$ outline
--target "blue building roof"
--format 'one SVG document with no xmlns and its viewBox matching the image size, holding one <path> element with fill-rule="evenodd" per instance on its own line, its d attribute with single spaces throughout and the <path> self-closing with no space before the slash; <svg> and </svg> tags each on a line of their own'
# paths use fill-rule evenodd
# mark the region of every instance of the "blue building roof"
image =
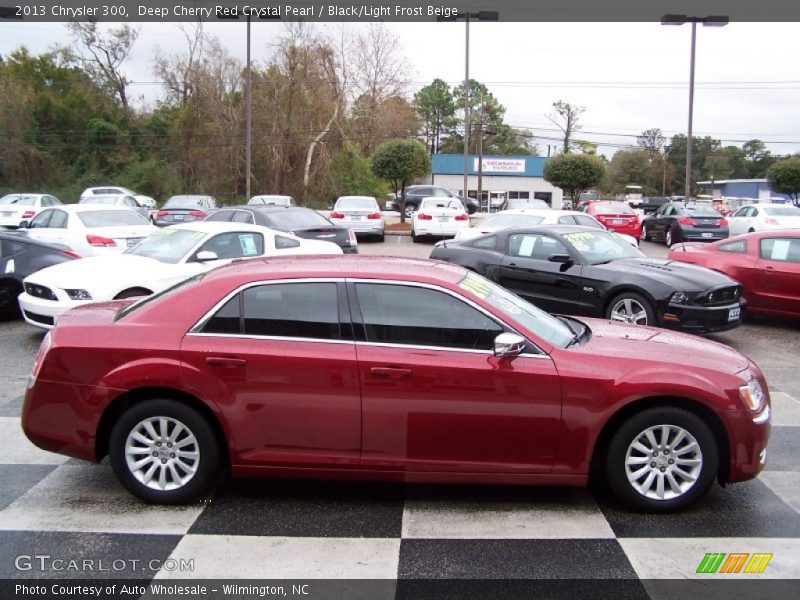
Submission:
<svg viewBox="0 0 800 600">
<path fill-rule="evenodd" d="M 533 156 L 507 156 L 485 155 L 481 158 L 483 162 L 482 170 L 483 176 L 543 177 L 543 167 L 548 158 Z M 463 154 L 433 154 L 432 159 L 432 174 L 437 175 L 463 175 L 464 169 L 464 163 Z M 474 175 L 478 174 L 477 164 L 478 160 L 478 155 L 469 155 L 468 160 L 469 174 Z"/>
</svg>

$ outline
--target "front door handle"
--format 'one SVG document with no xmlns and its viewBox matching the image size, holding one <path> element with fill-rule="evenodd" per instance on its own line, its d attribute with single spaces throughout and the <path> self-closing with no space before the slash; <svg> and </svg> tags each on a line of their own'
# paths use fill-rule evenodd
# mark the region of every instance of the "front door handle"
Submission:
<svg viewBox="0 0 800 600">
<path fill-rule="evenodd" d="M 206 363 L 210 366 L 214 366 L 226 368 L 234 368 L 244 366 L 247 364 L 247 360 L 229 357 L 206 357 Z"/>
<path fill-rule="evenodd" d="M 371 375 L 378 377 L 390 379 L 399 379 L 412 376 L 412 370 L 403 368 L 379 367 L 374 367 L 370 369 Z"/>
</svg>

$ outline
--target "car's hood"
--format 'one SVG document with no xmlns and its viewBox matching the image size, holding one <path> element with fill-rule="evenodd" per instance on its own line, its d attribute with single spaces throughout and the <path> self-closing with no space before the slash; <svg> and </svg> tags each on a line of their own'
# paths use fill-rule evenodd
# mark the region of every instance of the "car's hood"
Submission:
<svg viewBox="0 0 800 600">
<path fill-rule="evenodd" d="M 693 335 L 649 327 L 616 323 L 597 319 L 582 319 L 592 330 L 592 340 L 574 351 L 626 361 L 646 360 L 671 363 L 677 366 L 701 367 L 716 371 L 736 374 L 749 366 L 748 358 L 728 346 Z M 676 371 L 675 376 L 680 378 L 680 371 Z"/>
<path fill-rule="evenodd" d="M 90 289 L 101 281 L 103 286 L 113 287 L 122 282 L 140 285 L 150 282 L 181 275 L 185 272 L 185 277 L 189 277 L 195 273 L 184 264 L 167 264 L 148 257 L 126 254 L 119 255 L 88 257 L 45 268 L 29 276 L 25 281 L 53 288 Z"/>
<path fill-rule="evenodd" d="M 641 258 L 618 259 L 607 265 L 597 265 L 601 268 L 607 268 L 616 272 L 622 271 L 641 277 L 646 277 L 663 283 L 681 291 L 701 291 L 714 286 L 736 285 L 735 281 L 720 273 L 702 267 L 679 261 L 661 259 Z"/>
</svg>

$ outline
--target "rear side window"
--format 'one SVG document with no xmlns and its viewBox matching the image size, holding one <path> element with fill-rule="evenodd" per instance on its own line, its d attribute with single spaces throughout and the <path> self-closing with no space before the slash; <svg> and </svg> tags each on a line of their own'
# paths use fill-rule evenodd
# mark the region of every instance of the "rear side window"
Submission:
<svg viewBox="0 0 800 600">
<path fill-rule="evenodd" d="M 718 251 L 722 252 L 731 253 L 746 253 L 747 249 L 747 242 L 744 240 L 737 240 L 739 241 L 725 243 L 718 246 Z"/>
<path fill-rule="evenodd" d="M 364 325 L 364 337 L 367 342 L 481 350 L 492 350 L 495 337 L 503 332 L 503 327 L 487 316 L 465 303 L 443 292 L 426 288 L 389 284 L 356 284 L 356 291 Z"/>
<path fill-rule="evenodd" d="M 203 333 L 236 334 L 271 337 L 284 337 L 329 340 L 342 340 L 338 313 L 338 301 L 336 283 L 314 283 L 268 284 L 249 288 L 236 295 L 221 307 L 203 326 Z"/>
<path fill-rule="evenodd" d="M 497 245 L 497 236 L 490 236 L 477 239 L 472 245 L 475 248 L 487 250 L 495 250 Z"/>
</svg>

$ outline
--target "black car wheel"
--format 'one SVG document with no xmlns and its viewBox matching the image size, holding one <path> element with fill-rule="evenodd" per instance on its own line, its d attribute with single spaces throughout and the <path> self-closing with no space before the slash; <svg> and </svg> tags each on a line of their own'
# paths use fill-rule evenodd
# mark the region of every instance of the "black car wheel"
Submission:
<svg viewBox="0 0 800 600">
<path fill-rule="evenodd" d="M 121 292 L 114 297 L 115 300 L 124 299 L 147 296 L 152 294 L 152 292 L 143 288 L 131 288 Z"/>
<path fill-rule="evenodd" d="M 641 240 L 644 241 L 650 241 L 650 234 L 647 225 L 642 224 L 641 236 Z"/>
<path fill-rule="evenodd" d="M 655 325 L 656 323 L 654 311 L 649 301 L 640 295 L 632 292 L 625 292 L 614 297 L 609 304 L 606 313 L 606 318 L 614 321 L 639 325 Z"/>
<path fill-rule="evenodd" d="M 420 241 L 420 237 L 416 235 L 413 229 L 412 228 L 411 234 L 412 242 L 415 243 L 419 243 Z"/>
<path fill-rule="evenodd" d="M 408 218 L 412 218 L 413 214 L 413 213 L 417 211 L 417 206 L 415 205 L 410 204 L 406 203 L 405 210 L 405 216 Z"/>
<path fill-rule="evenodd" d="M 675 407 L 650 408 L 633 416 L 622 424 L 611 439 L 606 456 L 606 477 L 612 492 L 622 501 L 637 510 L 662 513 L 680 510 L 695 502 L 708 491 L 718 473 L 719 451 L 714 435 L 706 423 L 694 413 Z"/>
<path fill-rule="evenodd" d="M 189 406 L 173 400 L 163 399 L 153 399 L 136 403 L 122 415 L 112 429 L 109 447 L 110 460 L 113 471 L 124 487 L 146 502 L 164 504 L 183 504 L 193 500 L 206 491 L 220 471 L 220 450 L 211 426 L 205 418 Z"/>
<path fill-rule="evenodd" d="M 678 229 L 670 228 L 672 229 L 667 230 L 665 236 L 665 246 L 670 247 L 675 243 L 679 243 L 682 237 Z"/>
<path fill-rule="evenodd" d="M 0 314 L 4 315 L 17 315 L 19 312 L 19 306 L 16 298 L 23 292 L 22 286 L 18 282 L 8 279 L 0 282 Z"/>
</svg>

